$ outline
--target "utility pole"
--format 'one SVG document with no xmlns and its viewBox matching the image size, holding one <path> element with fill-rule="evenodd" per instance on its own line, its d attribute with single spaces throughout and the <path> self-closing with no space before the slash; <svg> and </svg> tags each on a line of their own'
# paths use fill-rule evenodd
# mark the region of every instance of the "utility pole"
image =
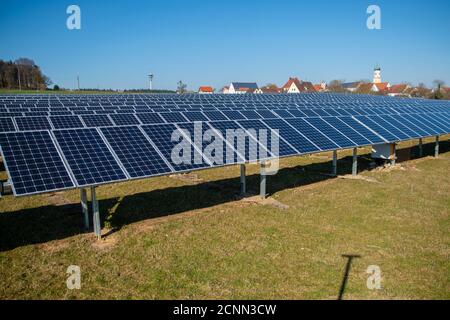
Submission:
<svg viewBox="0 0 450 320">
<path fill-rule="evenodd" d="M 77 78 L 78 92 L 80 89 L 80 83 L 79 76 L 78 74 Z"/>
<path fill-rule="evenodd" d="M 152 83 L 154 76 L 155 75 L 152 74 L 148 75 L 149 79 L 149 89 L 152 90 Z"/>
</svg>

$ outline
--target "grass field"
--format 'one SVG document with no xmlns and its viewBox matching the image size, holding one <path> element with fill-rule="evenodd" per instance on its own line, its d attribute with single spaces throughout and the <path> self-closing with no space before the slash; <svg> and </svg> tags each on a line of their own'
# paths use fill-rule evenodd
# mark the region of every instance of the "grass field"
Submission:
<svg viewBox="0 0 450 320">
<path fill-rule="evenodd" d="M 432 158 L 434 145 L 430 143 L 424 148 L 428 156 L 403 162 L 395 168 L 367 170 L 370 161 L 367 154 L 360 156 L 361 179 L 335 179 L 323 174 L 331 171 L 330 154 L 284 159 L 279 174 L 268 179 L 269 202 L 261 203 L 255 198 L 239 200 L 239 167 L 232 167 L 195 172 L 189 175 L 156 178 L 100 187 L 97 192 L 106 236 L 97 242 L 92 233 L 83 233 L 82 217 L 78 190 L 25 198 L 1 197 L 0 202 L 0 299 L 108 299 L 337 299 L 347 260 L 343 255 L 359 255 L 353 261 L 343 299 L 450 299 L 450 142 L 447 137 L 441 144 L 442 153 L 439 159 Z M 81 267 L 82 290 L 67 290 L 66 285 L 66 270 L 69 265 L 77 265 Z M 367 268 L 371 265 L 380 266 L 382 273 L 382 290 L 367 289 Z M 258 166 L 249 166 L 247 183 L 251 193 L 257 194 L 259 186 Z M 339 173 L 343 175 L 351 171 L 350 152 L 340 152 Z M 399 155 L 407 154 L 411 143 L 403 143 Z"/>
</svg>

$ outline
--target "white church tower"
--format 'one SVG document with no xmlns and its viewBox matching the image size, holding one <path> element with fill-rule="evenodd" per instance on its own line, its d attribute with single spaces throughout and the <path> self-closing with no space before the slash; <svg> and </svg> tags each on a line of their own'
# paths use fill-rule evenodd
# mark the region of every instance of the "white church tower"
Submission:
<svg viewBox="0 0 450 320">
<path fill-rule="evenodd" d="M 381 75 L 381 68 L 377 65 L 374 70 L 373 83 L 380 83 L 382 82 Z"/>
</svg>

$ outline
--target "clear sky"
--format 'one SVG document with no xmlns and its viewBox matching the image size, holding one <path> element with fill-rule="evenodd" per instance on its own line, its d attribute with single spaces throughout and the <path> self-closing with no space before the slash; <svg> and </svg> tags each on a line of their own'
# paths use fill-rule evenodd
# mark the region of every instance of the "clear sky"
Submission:
<svg viewBox="0 0 450 320">
<path fill-rule="evenodd" d="M 211 85 L 218 88 L 233 81 L 256 81 L 260 86 L 270 82 L 282 85 L 290 75 L 314 82 L 342 79 L 348 81 L 371 79 L 374 65 L 378 63 L 382 68 L 383 80 L 395 83 L 406 81 L 416 84 L 420 82 L 430 85 L 434 79 L 441 79 L 450 84 L 450 18 L 450 0 L 407 1 L 399 0 L 338 0 L 304 1 L 300 0 L 268 1 L 200 1 L 192 0 L 146 1 L 28 0 L 0 0 L 0 59 L 9 60 L 24 57 L 32 58 L 56 84 L 68 88 L 76 88 L 76 76 L 80 75 L 81 87 L 122 89 L 133 88 L 147 88 L 147 74 L 155 74 L 154 88 L 174 89 L 178 80 L 187 83 L 189 89 L 197 89 L 199 85 Z M 370 30 L 366 27 L 367 7 L 373 3 L 381 7 L 382 30 Z M 81 8 L 81 30 L 70 30 L 66 28 L 67 6 L 75 4 Z"/>
</svg>

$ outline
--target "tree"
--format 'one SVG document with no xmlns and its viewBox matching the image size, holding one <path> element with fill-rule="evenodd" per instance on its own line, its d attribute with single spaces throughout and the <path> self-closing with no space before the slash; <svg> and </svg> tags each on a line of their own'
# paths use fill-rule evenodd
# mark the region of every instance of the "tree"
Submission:
<svg viewBox="0 0 450 320">
<path fill-rule="evenodd" d="M 35 90 L 38 89 L 42 90 L 52 84 L 51 80 L 46 76 L 42 72 L 32 59 L 24 58 L 20 58 L 13 61 L 4 61 L 0 60 L 0 88 L 13 89 L 31 89 Z"/>
<path fill-rule="evenodd" d="M 59 91 L 60 89 L 60 87 L 59 86 L 55 84 L 53 88 L 54 91 Z"/>
<path fill-rule="evenodd" d="M 177 84 L 178 85 L 177 88 L 177 92 L 180 94 L 182 94 L 186 92 L 187 85 L 180 80 Z"/>
<path fill-rule="evenodd" d="M 332 92 L 343 92 L 347 91 L 343 88 L 342 84 L 344 82 L 341 80 L 332 80 L 328 85 L 328 90 Z"/>
<path fill-rule="evenodd" d="M 433 81 L 433 84 L 434 88 L 439 90 L 443 87 L 445 86 L 445 82 L 443 80 L 437 79 Z"/>
</svg>

